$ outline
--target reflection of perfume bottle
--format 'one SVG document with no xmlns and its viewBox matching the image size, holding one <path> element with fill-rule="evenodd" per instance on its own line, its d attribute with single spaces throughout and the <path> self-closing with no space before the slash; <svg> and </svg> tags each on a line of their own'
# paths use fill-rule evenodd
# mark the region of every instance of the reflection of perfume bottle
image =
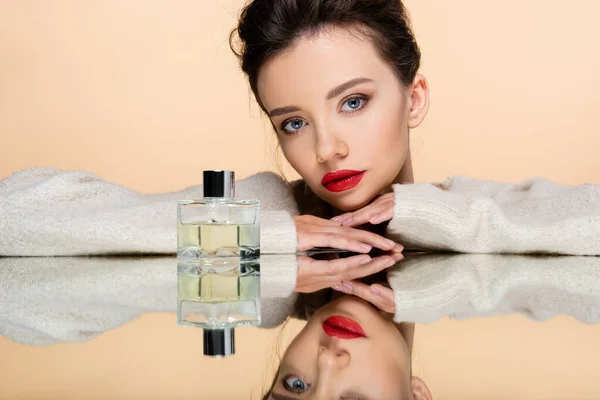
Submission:
<svg viewBox="0 0 600 400">
<path fill-rule="evenodd" d="M 234 328 L 241 326 L 252 326 L 259 325 L 261 320 L 260 311 L 260 269 L 258 260 L 241 263 L 235 266 L 213 266 L 203 263 L 188 261 L 179 261 L 178 266 L 178 322 L 183 325 L 189 325 L 204 328 L 204 354 L 217 357 L 234 354 Z"/>
<path fill-rule="evenodd" d="M 235 183 L 233 171 L 209 171 L 203 171 L 203 182 L 204 198 L 195 200 L 183 200 L 178 202 L 178 240 L 177 255 L 179 259 L 192 260 L 199 260 L 212 264 L 219 262 L 223 264 L 237 264 L 239 259 L 248 260 L 257 258 L 260 254 L 260 231 L 259 218 L 260 206 L 258 200 L 246 200 L 234 199 L 234 187 Z"/>
</svg>

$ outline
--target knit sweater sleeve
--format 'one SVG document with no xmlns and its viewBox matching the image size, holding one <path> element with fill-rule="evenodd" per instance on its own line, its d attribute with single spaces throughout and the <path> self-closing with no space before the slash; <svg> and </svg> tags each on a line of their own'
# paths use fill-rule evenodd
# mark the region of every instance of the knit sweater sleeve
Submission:
<svg viewBox="0 0 600 400">
<path fill-rule="evenodd" d="M 174 254 L 176 250 L 176 213 L 177 200 L 202 197 L 202 185 L 193 186 L 180 191 L 152 194 L 140 193 L 86 171 L 69 171 L 50 168 L 33 168 L 18 172 L 0 181 L 0 256 L 66 256 L 124 254 Z M 258 199 L 261 204 L 261 249 L 263 253 L 280 253 L 295 252 L 296 246 L 295 226 L 290 216 L 297 214 L 297 206 L 291 191 L 284 181 L 274 173 L 264 172 L 236 181 L 236 197 Z"/>
<path fill-rule="evenodd" d="M 590 184 L 575 186 L 559 185 L 540 178 L 534 178 L 518 184 L 503 183 L 471 179 L 460 175 L 439 184 L 426 184 L 394 185 L 394 216 L 388 226 L 388 235 L 409 249 L 444 250 L 466 253 L 542 253 L 576 255 L 600 255 L 600 186 Z"/>
</svg>

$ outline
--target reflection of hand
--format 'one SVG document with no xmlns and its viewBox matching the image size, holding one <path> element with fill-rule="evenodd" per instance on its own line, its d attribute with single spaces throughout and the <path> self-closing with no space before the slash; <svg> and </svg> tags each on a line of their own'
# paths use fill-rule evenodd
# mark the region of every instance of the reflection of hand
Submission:
<svg viewBox="0 0 600 400">
<path fill-rule="evenodd" d="M 322 289 L 340 285 L 344 282 L 362 278 L 376 273 L 395 264 L 403 258 L 402 253 L 391 253 L 393 254 L 379 256 L 372 258 L 367 255 L 358 255 L 350 257 L 330 260 L 316 260 L 307 256 L 297 256 L 298 270 L 296 285 L 296 291 L 306 293 L 314 292 Z"/>
<path fill-rule="evenodd" d="M 333 221 L 340 222 L 342 225 L 351 227 L 363 225 L 364 223 L 378 224 L 392 219 L 394 214 L 394 193 L 387 193 L 380 196 L 374 201 L 366 206 L 356 211 L 346 213 L 332 218 Z"/>
<path fill-rule="evenodd" d="M 351 282 L 345 282 L 338 286 L 334 286 L 333 289 L 340 291 L 344 293 L 354 295 L 363 299 L 369 302 L 383 311 L 390 313 L 395 313 L 395 304 L 393 290 L 379 284 L 368 285 L 357 281 L 353 281 Z"/>
<path fill-rule="evenodd" d="M 297 251 L 305 251 L 317 247 L 328 247 L 362 253 L 368 253 L 372 248 L 376 248 L 386 251 L 402 252 L 403 247 L 393 241 L 371 232 L 359 229 L 344 226 L 339 222 L 324 219 L 309 215 L 302 215 L 293 217 L 296 226 L 298 241 Z"/>
</svg>

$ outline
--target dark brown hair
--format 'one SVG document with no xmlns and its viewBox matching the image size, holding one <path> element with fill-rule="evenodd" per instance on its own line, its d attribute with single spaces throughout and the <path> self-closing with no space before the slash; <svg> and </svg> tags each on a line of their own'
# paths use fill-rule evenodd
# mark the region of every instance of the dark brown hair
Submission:
<svg viewBox="0 0 600 400">
<path fill-rule="evenodd" d="M 250 86 L 260 107 L 265 111 L 257 93 L 257 82 L 259 71 L 266 61 L 289 47 L 297 38 L 315 34 L 327 27 L 340 27 L 354 30 L 370 39 L 377 50 L 381 58 L 392 66 L 399 80 L 406 86 L 412 83 L 419 68 L 421 54 L 413 33 L 408 15 L 404 6 L 400 0 L 253 0 L 242 9 L 238 25 L 231 33 L 230 38 L 231 49 L 239 59 L 241 68 L 248 78 Z M 236 33 L 239 42 L 237 46 L 234 44 Z"/>
</svg>

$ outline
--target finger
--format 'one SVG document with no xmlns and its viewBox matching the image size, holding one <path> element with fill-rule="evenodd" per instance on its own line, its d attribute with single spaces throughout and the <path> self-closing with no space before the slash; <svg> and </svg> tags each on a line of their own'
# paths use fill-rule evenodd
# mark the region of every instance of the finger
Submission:
<svg viewBox="0 0 600 400">
<path fill-rule="evenodd" d="M 302 226 L 302 229 L 298 229 L 298 251 L 303 251 L 308 250 L 314 247 L 331 247 L 363 253 L 369 252 L 373 246 L 386 251 L 402 252 L 404 248 L 395 242 L 380 235 L 365 230 L 341 226 L 318 226 L 307 224 Z M 334 241 L 340 244 L 338 245 L 326 244 Z M 334 236 L 326 235 L 323 233 L 334 234 Z"/>
<path fill-rule="evenodd" d="M 334 278 L 339 282 L 338 276 L 346 272 L 351 269 L 357 268 L 372 261 L 371 257 L 365 254 L 332 260 L 312 260 L 312 262 L 304 261 L 299 261 L 298 266 L 299 264 L 298 276 L 303 277 L 305 276 L 310 279 L 323 280 L 323 277 L 328 276 Z"/>
<path fill-rule="evenodd" d="M 346 226 L 358 226 L 366 223 L 377 224 L 389 220 L 393 217 L 394 200 L 393 193 L 389 193 L 381 196 L 375 200 L 375 201 L 359 210 L 343 214 L 339 216 L 332 218 L 332 220 L 337 221 Z"/>
<path fill-rule="evenodd" d="M 298 232 L 298 251 L 305 251 L 317 247 L 330 247 L 338 249 L 351 251 L 359 253 L 368 253 L 372 248 L 372 246 L 366 243 L 361 242 L 346 235 L 324 231 L 325 232 Z"/>
<path fill-rule="evenodd" d="M 312 215 L 302 215 L 300 216 L 294 217 L 294 221 L 301 223 L 305 223 L 313 225 L 322 226 L 326 226 L 337 227 L 342 224 L 338 221 L 320 218 Z"/>
<path fill-rule="evenodd" d="M 375 233 L 364 230 L 348 227 L 341 227 L 336 229 L 332 228 L 332 231 L 341 232 L 355 240 L 383 250 L 390 251 L 402 251 L 403 247 L 394 241 L 386 238 L 382 236 Z"/>
<path fill-rule="evenodd" d="M 371 275 L 396 264 L 396 263 L 404 257 L 399 252 L 391 255 L 381 256 L 372 259 L 367 255 L 360 255 L 337 260 L 327 261 L 322 261 L 314 260 L 310 263 L 305 263 L 299 264 L 298 276 L 297 280 L 299 287 L 301 282 L 303 287 L 317 287 L 317 290 L 338 285 L 343 281 L 349 281 L 355 279 L 359 279 Z M 347 260 L 346 264 L 343 260 Z"/>
<path fill-rule="evenodd" d="M 358 279 L 369 276 L 391 267 L 397 263 L 397 257 L 403 257 L 398 253 L 395 257 L 388 255 L 376 257 L 369 262 L 363 265 L 359 268 L 352 268 L 332 277 L 332 280 L 343 281 L 348 281 Z"/>
<path fill-rule="evenodd" d="M 310 267 L 316 260 L 308 256 L 301 255 L 297 255 L 296 258 L 298 274 L 303 270 Z"/>
<path fill-rule="evenodd" d="M 379 284 L 374 284 L 370 286 L 370 290 L 376 295 L 380 296 L 383 300 L 384 304 L 385 304 L 389 307 L 395 308 L 395 300 L 393 290 L 387 287 L 383 286 Z"/>
<path fill-rule="evenodd" d="M 358 226 L 368 223 L 375 225 L 393 219 L 394 207 L 393 201 L 386 201 L 388 202 L 374 203 L 358 211 L 348 220 L 343 220 L 342 225 L 351 227 Z"/>
<path fill-rule="evenodd" d="M 362 255 L 326 262 L 316 261 L 303 267 L 301 271 L 299 269 L 297 281 L 302 282 L 304 286 L 320 286 L 320 288 L 331 287 L 339 284 L 343 281 L 348 281 L 365 277 L 373 274 L 395 264 L 395 260 L 403 256 L 400 254 L 393 256 L 382 256 L 371 259 L 368 255 Z M 350 260 L 350 262 L 343 264 L 343 260 Z"/>
<path fill-rule="evenodd" d="M 395 311 L 395 306 L 393 303 L 391 304 L 383 297 L 376 293 L 372 291 L 370 286 L 361 282 L 357 281 L 347 281 L 349 282 L 344 282 L 339 286 L 335 287 L 340 289 L 344 293 L 353 295 L 363 299 L 369 302 L 378 308 L 384 311 L 392 313 Z"/>
<path fill-rule="evenodd" d="M 379 203 L 375 202 L 356 211 L 343 214 L 337 217 L 331 219 L 340 223 L 345 226 L 356 226 L 361 225 L 369 221 L 370 218 L 383 211 L 383 205 Z"/>
<path fill-rule="evenodd" d="M 404 247 L 393 241 L 375 233 L 360 229 L 352 228 L 350 227 L 338 226 L 336 227 L 319 227 L 317 232 L 312 228 L 308 231 L 312 233 L 328 232 L 334 234 L 363 243 L 367 245 L 388 251 L 402 251 Z"/>
</svg>

